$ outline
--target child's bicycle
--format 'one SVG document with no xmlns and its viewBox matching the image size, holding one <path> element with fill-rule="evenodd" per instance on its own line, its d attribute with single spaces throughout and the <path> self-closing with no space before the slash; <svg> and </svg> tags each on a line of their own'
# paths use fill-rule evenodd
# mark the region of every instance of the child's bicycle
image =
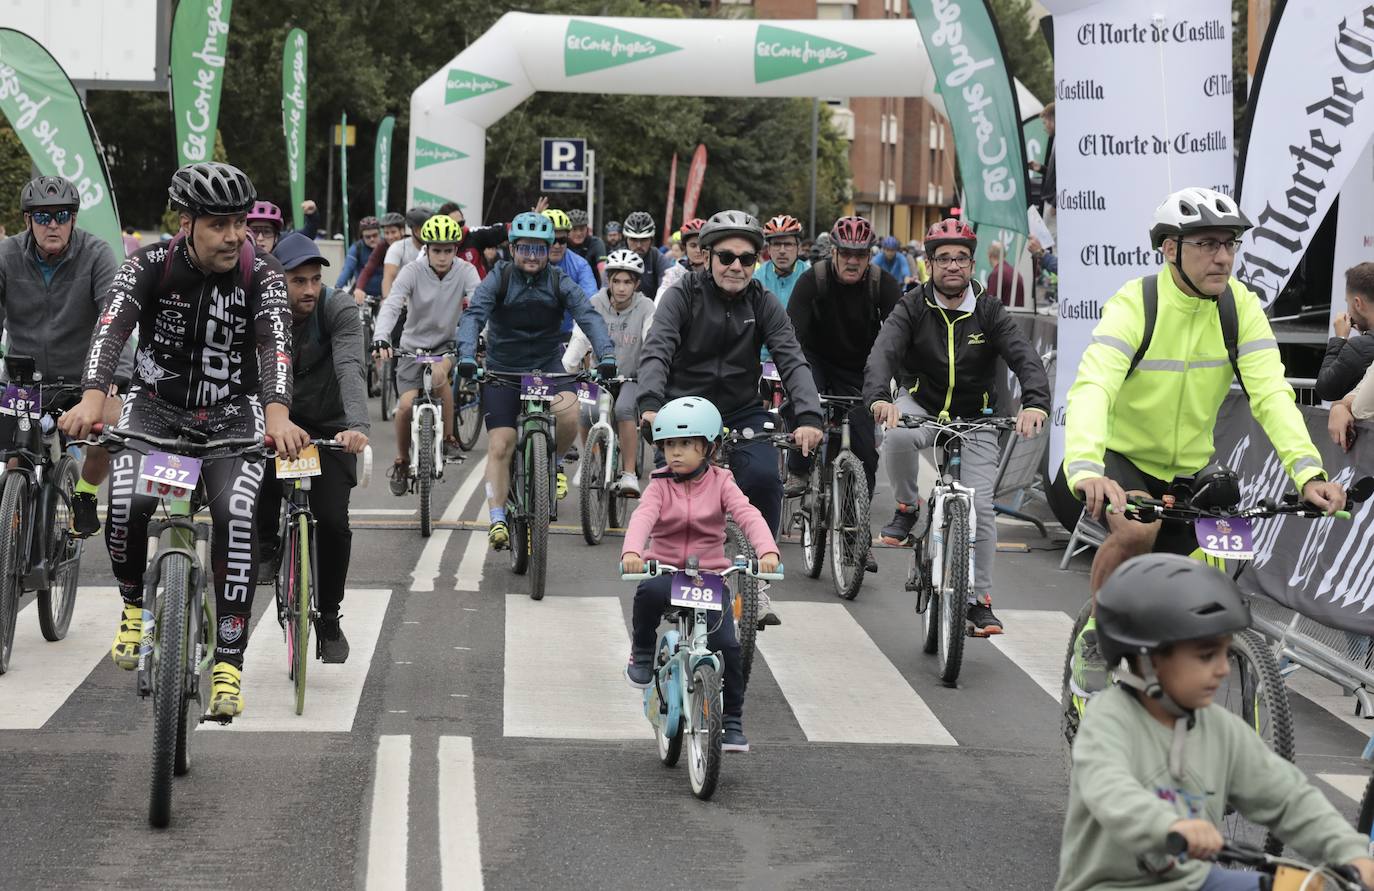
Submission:
<svg viewBox="0 0 1374 891">
<path fill-rule="evenodd" d="M 1227 842 L 1215 858 L 1215 862 L 1253 868 L 1262 872 L 1259 885 L 1261 891 L 1368 891 L 1355 868 L 1348 865 L 1314 865 L 1295 858 L 1268 853 L 1264 850 L 1235 842 Z M 1171 855 L 1182 858 L 1186 855 L 1187 841 L 1180 833 L 1170 832 L 1166 839 L 1166 848 Z"/>
<path fill-rule="evenodd" d="M 592 401 L 597 406 L 597 419 L 586 436 L 578 477 L 580 519 L 585 542 L 590 545 L 598 545 L 608 527 L 620 527 L 626 525 L 631 509 L 629 501 L 639 496 L 623 493 L 619 487 L 624 459 L 615 422 L 613 406 L 622 384 L 635 381 L 635 377 L 619 377 L 603 381 L 601 387 L 588 382 L 579 383 L 579 401 Z M 642 476 L 646 449 L 642 437 L 637 437 L 636 471 Z"/>
<path fill-rule="evenodd" d="M 734 565 L 720 573 L 700 571 L 696 557 L 690 557 L 683 569 L 652 560 L 646 561 L 644 573 L 622 574 L 623 581 L 640 581 L 667 574 L 674 575 L 670 596 L 670 606 L 663 616 L 672 624 L 660 634 L 655 648 L 653 684 L 644 691 L 644 711 L 655 731 L 660 760 L 667 768 L 677 765 L 685 736 L 688 743 L 688 771 L 692 793 L 699 799 L 708 800 L 716 789 L 722 753 L 722 662 L 720 654 L 710 650 L 707 642 L 712 623 L 712 613 L 720 614 L 715 623 L 722 621 L 730 594 L 724 580 L 737 572 L 755 579 L 782 580 L 782 565 L 776 573 L 759 573 L 757 562 L 737 558 Z"/>
<path fill-rule="evenodd" d="M 443 470 L 445 465 L 442 406 L 432 394 L 434 366 L 454 354 L 450 351 L 434 352 L 392 350 L 393 361 L 398 358 L 412 358 L 422 365 L 422 381 L 411 406 L 411 441 L 408 470 L 410 492 L 418 492 L 420 499 L 419 517 L 421 535 L 428 538 L 432 532 L 432 487 L 443 478 Z"/>
</svg>

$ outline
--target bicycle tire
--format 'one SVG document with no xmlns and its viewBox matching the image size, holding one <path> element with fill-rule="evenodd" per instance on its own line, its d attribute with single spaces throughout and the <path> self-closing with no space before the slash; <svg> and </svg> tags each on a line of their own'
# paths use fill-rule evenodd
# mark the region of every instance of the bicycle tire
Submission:
<svg viewBox="0 0 1374 891">
<path fill-rule="evenodd" d="M 712 798 L 718 782 L 722 755 L 723 733 L 723 710 L 721 681 L 718 672 L 709 664 L 699 664 L 693 671 L 691 701 L 694 729 L 688 747 L 688 768 L 689 782 L 695 797 L 704 801 Z"/>
<path fill-rule="evenodd" d="M 868 486 L 863 466 L 856 456 L 845 450 L 838 455 L 831 472 L 832 486 L 829 529 L 831 552 L 831 573 L 837 596 L 852 601 L 857 595 L 866 575 L 866 564 L 871 544 Z"/>
<path fill-rule="evenodd" d="M 458 397 L 455 401 L 457 436 L 460 448 L 464 451 L 472 451 L 481 433 L 483 418 L 479 392 L 474 384 L 460 377 L 457 387 Z"/>
<path fill-rule="evenodd" d="M 744 684 L 747 688 L 755 653 L 759 614 L 758 580 L 746 574 L 742 573 L 736 576 L 737 581 L 734 595 L 739 601 L 737 633 L 741 649 L 741 667 Z M 726 527 L 726 557 L 732 561 L 739 555 L 750 561 L 757 558 L 752 545 L 734 520 L 729 518 Z"/>
<path fill-rule="evenodd" d="M 1080 609 L 1069 637 L 1062 669 L 1060 702 L 1061 708 L 1061 730 L 1067 747 L 1071 748 L 1076 736 L 1081 718 L 1077 707 L 1074 702 L 1072 680 L 1075 644 L 1092 613 L 1094 601 L 1090 598 Z"/>
<path fill-rule="evenodd" d="M 532 600 L 542 600 L 545 594 L 548 553 L 548 538 L 551 519 L 551 496 L 550 445 L 544 432 L 532 431 L 528 438 L 530 477 L 530 518 L 528 528 L 529 544 L 530 582 L 529 595 Z"/>
<path fill-rule="evenodd" d="M 917 539 L 912 548 L 912 558 L 913 562 L 909 577 L 914 576 L 915 584 L 919 587 L 917 607 L 922 616 L 922 627 L 923 631 L 922 650 L 927 655 L 936 653 L 938 649 L 939 627 L 938 601 L 932 587 L 930 568 L 925 557 L 928 540 L 923 537 Z M 924 600 L 924 609 L 920 608 Z"/>
<path fill-rule="evenodd" d="M 394 358 L 383 361 L 381 372 L 381 412 L 383 420 L 390 420 L 394 415 L 399 395 L 396 388 L 395 365 L 396 360 Z"/>
<path fill-rule="evenodd" d="M 661 763 L 668 768 L 674 767 L 679 761 L 683 742 L 683 721 L 680 715 L 676 731 L 671 736 L 666 733 L 666 724 L 667 716 L 664 712 L 655 726 L 655 733 L 657 749 Z M 661 640 L 655 666 L 656 680 L 663 695 L 676 698 L 681 703 L 680 679 L 676 678 L 670 681 L 664 672 L 664 668 L 672 658 L 672 652 L 666 645 L 666 641 Z"/>
<path fill-rule="evenodd" d="M 971 581 L 969 574 L 970 531 L 966 504 L 957 498 L 950 498 L 945 505 L 945 549 L 942 584 L 938 604 L 940 628 L 939 652 L 940 668 L 939 676 L 946 685 L 952 686 L 956 683 L 961 667 L 966 630 L 967 603 L 969 598 Z"/>
<path fill-rule="evenodd" d="M 510 564 L 513 572 L 518 575 L 527 574 L 529 563 L 528 526 L 525 512 L 528 501 L 525 479 L 525 465 L 522 452 L 513 452 L 506 508 L 509 537 Z"/>
<path fill-rule="evenodd" d="M 82 541 L 72 534 L 70 500 L 74 493 L 77 480 L 76 461 L 64 453 L 55 466 L 50 487 L 45 487 L 43 497 L 52 499 L 47 514 L 51 519 L 43 544 L 43 550 L 52 570 L 48 588 L 39 590 L 37 599 L 40 629 L 44 638 L 51 642 L 63 639 L 67 633 L 72 615 L 78 586 Z"/>
<path fill-rule="evenodd" d="M 193 637 L 188 642 L 187 651 L 185 655 L 186 663 L 185 685 L 177 727 L 177 737 L 173 776 L 183 776 L 190 772 L 190 765 L 189 739 L 199 715 L 190 708 L 190 702 L 209 703 L 206 688 L 207 677 L 201 673 L 198 663 L 195 642 L 203 643 L 206 652 L 212 652 L 214 644 L 214 630 L 206 620 L 205 597 L 206 591 L 203 589 L 193 594 L 200 598 L 201 609 L 192 609 L 188 617 L 188 625 L 195 622 L 199 615 L 199 628 L 192 626 Z"/>
<path fill-rule="evenodd" d="M 1374 773 L 1371 776 L 1361 800 L 1356 826 L 1358 832 L 1368 838 L 1374 828 Z"/>
<path fill-rule="evenodd" d="M 419 413 L 415 468 L 417 488 L 420 500 L 419 514 L 421 536 L 427 538 L 432 535 L 431 492 L 434 480 L 434 417 L 432 412 L 427 411 Z"/>
<path fill-rule="evenodd" d="M 161 562 L 161 576 L 164 586 L 158 598 L 152 658 L 153 692 L 153 751 L 150 787 L 149 822 L 154 828 L 164 828 L 170 823 L 172 787 L 176 757 L 179 724 L 184 725 L 186 718 L 186 672 L 189 635 L 187 608 L 190 592 L 191 562 L 185 554 L 170 554 Z"/>
<path fill-rule="evenodd" d="M 1215 701 L 1232 712 L 1238 714 L 1256 731 L 1274 753 L 1291 762 L 1295 755 L 1291 712 L 1285 687 L 1272 651 L 1263 637 L 1250 628 L 1232 636 L 1230 656 L 1232 671 L 1217 694 Z M 1283 852 L 1283 842 L 1265 827 L 1246 820 L 1237 811 L 1229 811 L 1223 818 L 1223 835 L 1229 840 L 1262 847 L 1270 854 L 1278 855 Z M 1237 696 L 1230 695 L 1238 685 Z"/>
<path fill-rule="evenodd" d="M 289 600 L 290 631 L 293 641 L 291 648 L 295 712 L 298 716 L 303 714 L 305 700 L 307 669 L 310 658 L 309 640 L 311 625 L 310 613 L 312 578 L 309 557 L 309 517 L 303 513 L 298 515 L 291 539 L 291 558 L 294 568 L 295 584 L 291 586 Z"/>
<path fill-rule="evenodd" d="M 20 544 L 26 537 L 26 519 L 29 512 L 26 478 L 20 473 L 4 474 L 3 493 L 0 497 L 0 522 L 9 527 L 9 533 L 0 540 L 0 675 L 8 670 L 12 653 L 22 588 L 23 557 Z"/>
<path fill-rule="evenodd" d="M 610 486 L 615 481 L 604 479 L 604 470 L 610 446 L 608 432 L 604 429 L 597 429 L 592 431 L 585 444 L 580 466 L 579 481 L 579 501 L 581 525 L 584 539 L 588 545 L 599 545 L 607 528 L 613 499 Z"/>
<path fill-rule="evenodd" d="M 801 539 L 803 558 L 803 567 L 808 577 L 818 579 L 823 568 L 826 554 L 827 524 L 827 514 L 825 484 L 821 461 L 815 460 L 808 476 L 807 491 L 801 498 L 800 516 L 801 522 Z"/>
</svg>

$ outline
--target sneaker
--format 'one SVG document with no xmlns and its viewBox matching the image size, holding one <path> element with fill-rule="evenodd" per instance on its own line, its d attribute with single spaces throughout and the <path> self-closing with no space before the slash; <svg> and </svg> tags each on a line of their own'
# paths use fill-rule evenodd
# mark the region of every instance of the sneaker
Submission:
<svg viewBox="0 0 1374 891">
<path fill-rule="evenodd" d="M 387 473 L 390 483 L 390 490 L 394 496 L 403 496 L 407 494 L 409 487 L 409 470 L 408 463 L 401 461 L 396 461 Z"/>
<path fill-rule="evenodd" d="M 118 667 L 125 670 L 137 669 L 142 635 L 142 606 L 125 603 L 116 637 L 111 649 L 111 657 Z"/>
<path fill-rule="evenodd" d="M 86 538 L 98 532 L 101 526 L 97 511 L 98 503 L 95 493 L 78 492 L 73 495 L 71 503 L 72 511 L 72 528 L 76 536 Z"/>
<path fill-rule="evenodd" d="M 556 495 L 558 500 L 562 500 L 566 497 L 569 487 L 568 477 L 564 471 L 560 469 L 557 473 L 556 478 Z"/>
<path fill-rule="evenodd" d="M 775 626 L 781 624 L 781 620 L 771 606 L 771 599 L 767 593 L 767 585 L 761 584 L 758 591 L 758 629 L 762 630 L 765 626 Z"/>
<path fill-rule="evenodd" d="M 806 493 L 808 486 L 808 481 L 806 477 L 801 476 L 789 472 L 784 485 L 783 493 L 785 498 L 793 498 L 802 496 Z"/>
<path fill-rule="evenodd" d="M 650 653 L 636 653 L 632 652 L 624 672 L 627 682 L 633 687 L 640 689 L 645 689 L 651 686 L 653 681 L 652 657 Z"/>
<path fill-rule="evenodd" d="M 722 752 L 748 753 L 750 749 L 749 743 L 742 729 L 742 718 L 737 716 L 730 716 L 726 715 L 723 722 Z"/>
<path fill-rule="evenodd" d="M 986 602 L 980 601 L 968 604 L 966 613 L 967 619 L 972 625 L 977 636 L 989 636 L 1003 633 L 1003 625 L 991 610 L 989 598 Z"/>
<path fill-rule="evenodd" d="M 341 664 L 346 662 L 350 651 L 348 641 L 341 628 L 338 616 L 329 616 L 321 615 L 316 620 L 315 624 L 321 661 L 332 664 Z"/>
<path fill-rule="evenodd" d="M 906 543 L 917 520 L 920 508 L 899 504 L 890 523 L 881 530 L 880 538 L 883 543 L 892 546 L 900 546 Z"/>
<path fill-rule="evenodd" d="M 465 460 L 465 456 L 459 443 L 455 438 L 447 438 L 444 443 L 443 451 L 445 462 L 461 462 Z"/>
<path fill-rule="evenodd" d="M 617 484 L 617 490 L 620 495 L 630 497 L 639 497 L 641 494 L 640 482 L 638 476 L 634 472 L 624 471 Z"/>
<path fill-rule="evenodd" d="M 1111 683 L 1110 669 L 1099 648 L 1095 617 L 1090 617 L 1074 644 L 1074 654 L 1071 677 L 1073 692 L 1084 699 L 1109 688 Z"/>
<path fill-rule="evenodd" d="M 488 536 L 489 546 L 494 550 L 498 551 L 508 549 L 510 545 L 510 537 L 508 525 L 504 520 L 499 520 L 494 522 L 490 526 Z"/>
<path fill-rule="evenodd" d="M 213 717 L 232 719 L 243 712 L 244 702 L 241 692 L 241 669 L 226 662 L 217 662 L 213 665 L 211 700 L 208 714 Z"/>
<path fill-rule="evenodd" d="M 866 555 L 865 570 L 868 573 L 878 573 L 878 565 L 874 556 L 871 551 Z"/>
</svg>

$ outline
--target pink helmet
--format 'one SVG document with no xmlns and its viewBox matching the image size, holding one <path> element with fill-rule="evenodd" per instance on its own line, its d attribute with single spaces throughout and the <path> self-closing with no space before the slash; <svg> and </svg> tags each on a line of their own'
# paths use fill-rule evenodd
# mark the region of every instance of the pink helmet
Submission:
<svg viewBox="0 0 1374 891">
<path fill-rule="evenodd" d="M 282 214 L 279 208 L 270 202 L 262 201 L 256 201 L 247 215 L 247 223 L 250 225 L 256 222 L 266 222 L 271 224 L 279 231 L 285 226 Z"/>
</svg>

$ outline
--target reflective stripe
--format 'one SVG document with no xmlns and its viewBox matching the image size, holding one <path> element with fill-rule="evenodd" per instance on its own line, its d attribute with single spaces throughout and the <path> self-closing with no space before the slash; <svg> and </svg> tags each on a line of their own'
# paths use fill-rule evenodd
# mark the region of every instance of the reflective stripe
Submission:
<svg viewBox="0 0 1374 891">
<path fill-rule="evenodd" d="M 1296 475 L 1307 469 L 1313 468 L 1321 470 L 1322 466 L 1319 460 L 1313 458 L 1308 456 L 1303 456 L 1295 461 L 1293 467 L 1293 474 Z"/>
<path fill-rule="evenodd" d="M 1189 369 L 1210 368 L 1227 366 L 1230 364 L 1229 359 L 1215 359 L 1213 360 L 1207 360 L 1193 361 L 1188 363 Z"/>
<path fill-rule="evenodd" d="M 1129 358 L 1134 358 L 1136 350 L 1123 340 L 1107 335 L 1095 335 L 1092 339 L 1092 343 L 1100 344 L 1111 347 L 1118 350 Z"/>
<path fill-rule="evenodd" d="M 1237 350 L 1238 357 L 1244 356 L 1250 353 L 1268 349 L 1278 349 L 1278 344 L 1276 340 L 1271 338 L 1251 341 L 1239 346 Z"/>
<path fill-rule="evenodd" d="M 1186 372 L 1187 365 L 1184 361 L 1178 360 L 1166 360 L 1158 359 L 1156 360 L 1144 360 L 1138 364 L 1138 369 L 1144 371 L 1155 371 Z"/>
<path fill-rule="evenodd" d="M 1069 462 L 1066 469 L 1070 477 L 1085 471 L 1094 473 L 1100 476 L 1105 475 L 1105 465 L 1100 463 L 1084 460 Z"/>
</svg>

